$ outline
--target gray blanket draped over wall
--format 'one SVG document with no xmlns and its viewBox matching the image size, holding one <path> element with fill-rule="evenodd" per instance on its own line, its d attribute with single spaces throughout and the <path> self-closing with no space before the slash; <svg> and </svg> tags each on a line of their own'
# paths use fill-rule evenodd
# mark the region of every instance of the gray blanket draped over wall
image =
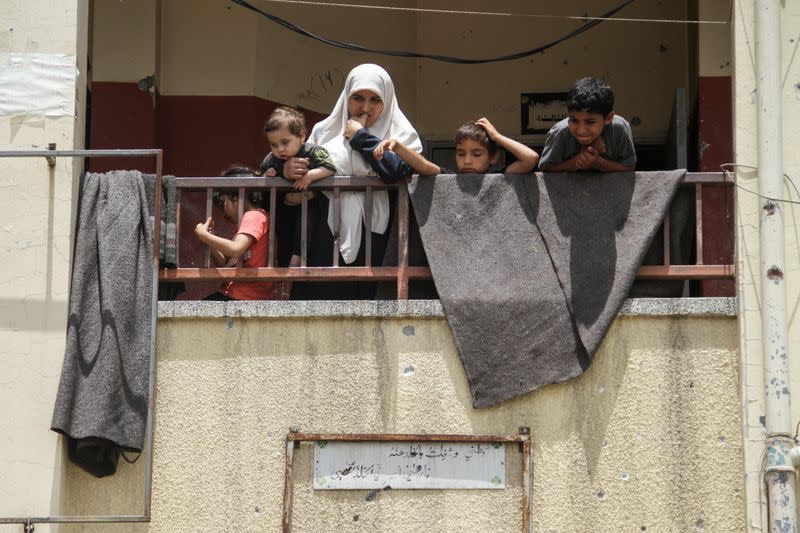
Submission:
<svg viewBox="0 0 800 533">
<path fill-rule="evenodd" d="M 550 384 L 579 376 L 588 366 L 629 291 L 649 243 L 661 223 L 684 171 L 602 174 L 470 175 L 415 177 L 408 187 L 432 274 L 471 388 L 475 408 L 487 407 Z"/>
<path fill-rule="evenodd" d="M 152 233 L 145 180 L 138 171 L 115 171 L 104 174 L 87 174 L 84 179 L 77 224 L 65 355 L 51 429 L 70 437 L 70 457 L 95 475 L 108 475 L 116 469 L 116 456 L 105 451 L 108 446 L 141 452 L 144 442 L 148 395 L 148 374 L 151 332 L 151 298 L 153 287 Z M 88 448 L 99 442 L 101 450 L 88 451 L 81 464 L 75 457 L 75 441 L 89 443 Z"/>
</svg>

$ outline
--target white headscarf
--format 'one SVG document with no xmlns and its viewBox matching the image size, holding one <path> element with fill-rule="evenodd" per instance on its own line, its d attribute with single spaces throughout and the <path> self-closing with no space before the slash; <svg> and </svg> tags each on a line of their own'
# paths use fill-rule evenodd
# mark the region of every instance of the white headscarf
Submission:
<svg viewBox="0 0 800 533">
<path fill-rule="evenodd" d="M 383 140 L 391 138 L 399 141 L 414 151 L 422 152 L 422 144 L 416 131 L 400 109 L 395 94 L 393 83 L 388 73 L 380 66 L 373 64 L 363 64 L 352 69 L 345 80 L 344 87 L 330 115 L 315 125 L 308 139 L 310 143 L 322 146 L 329 152 L 338 174 L 352 176 L 377 175 L 360 154 L 355 154 L 343 134 L 348 117 L 348 102 L 351 95 L 357 91 L 368 90 L 378 94 L 384 103 L 384 108 L 380 116 L 368 129 L 369 133 Z M 365 203 L 365 193 L 344 190 L 340 195 L 340 251 L 346 263 L 352 263 L 359 252 Z M 387 230 L 390 210 L 387 191 L 373 191 L 372 232 L 383 233 Z M 335 234 L 332 207 L 328 215 L 328 225 Z"/>
</svg>

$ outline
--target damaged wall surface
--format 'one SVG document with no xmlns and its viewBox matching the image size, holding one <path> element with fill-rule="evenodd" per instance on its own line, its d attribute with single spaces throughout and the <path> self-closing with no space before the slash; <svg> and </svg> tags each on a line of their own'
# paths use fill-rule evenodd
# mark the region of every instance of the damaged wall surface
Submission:
<svg viewBox="0 0 800 533">
<path fill-rule="evenodd" d="M 441 317 L 388 316 L 359 318 L 302 316 L 279 318 L 161 318 L 159 324 L 159 354 L 152 524 L 114 526 L 113 531 L 275 531 L 280 529 L 284 466 L 284 437 L 292 426 L 307 432 L 515 434 L 520 426 L 530 426 L 533 438 L 533 482 L 532 523 L 535 531 L 742 531 L 744 520 L 735 318 L 729 317 L 618 317 L 591 368 L 580 378 L 533 393 L 491 409 L 473 410 L 465 377 L 446 323 Z M 294 531 L 518 531 L 520 526 L 521 453 L 509 445 L 506 491 L 311 491 L 311 449 L 306 445 L 296 452 Z M 115 476 L 97 481 L 70 464 L 65 502 L 70 513 L 134 512 L 142 501 L 143 464 L 123 465 Z M 112 531 L 108 525 L 64 527 L 64 531 Z"/>
</svg>

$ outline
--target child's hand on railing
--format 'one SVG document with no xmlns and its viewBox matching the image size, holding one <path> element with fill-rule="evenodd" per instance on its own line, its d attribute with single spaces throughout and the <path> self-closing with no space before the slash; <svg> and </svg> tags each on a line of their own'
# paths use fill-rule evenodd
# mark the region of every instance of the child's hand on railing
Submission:
<svg viewBox="0 0 800 533">
<path fill-rule="evenodd" d="M 574 159 L 577 169 L 582 170 L 591 168 L 595 162 L 598 156 L 597 150 L 591 146 L 585 146 L 581 151 Z"/>
<path fill-rule="evenodd" d="M 314 180 L 311 179 L 308 173 L 302 177 L 294 182 L 292 186 L 296 190 L 307 190 L 311 184 Z"/>
<path fill-rule="evenodd" d="M 598 154 L 605 154 L 606 152 L 606 146 L 602 138 L 603 137 L 598 137 L 590 146 L 596 150 Z"/>
<path fill-rule="evenodd" d="M 275 177 L 277 174 L 275 168 L 271 167 L 267 169 L 265 173 L 265 176 L 270 177 Z"/>
</svg>

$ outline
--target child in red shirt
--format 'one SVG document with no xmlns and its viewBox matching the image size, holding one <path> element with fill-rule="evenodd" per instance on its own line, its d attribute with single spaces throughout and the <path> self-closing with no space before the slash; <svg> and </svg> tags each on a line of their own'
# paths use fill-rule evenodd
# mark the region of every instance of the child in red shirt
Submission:
<svg viewBox="0 0 800 533">
<path fill-rule="evenodd" d="M 258 192 L 245 195 L 244 213 L 241 222 L 232 239 L 227 239 L 213 234 L 214 221 L 210 216 L 204 223 L 198 223 L 195 229 L 195 234 L 199 240 L 211 248 L 211 257 L 215 265 L 222 267 L 226 266 L 235 267 L 240 256 L 246 269 L 267 266 L 269 218 L 264 210 L 260 208 L 258 200 L 254 197 Z M 249 282 L 232 281 L 223 283 L 220 291 L 205 298 L 207 300 L 265 300 L 274 298 L 274 283 L 261 281 Z M 238 192 L 222 190 L 214 192 L 214 203 L 224 212 L 226 220 L 236 220 L 238 216 Z M 223 173 L 223 176 L 251 176 L 256 175 L 252 170 L 244 167 L 232 167 Z"/>
</svg>

